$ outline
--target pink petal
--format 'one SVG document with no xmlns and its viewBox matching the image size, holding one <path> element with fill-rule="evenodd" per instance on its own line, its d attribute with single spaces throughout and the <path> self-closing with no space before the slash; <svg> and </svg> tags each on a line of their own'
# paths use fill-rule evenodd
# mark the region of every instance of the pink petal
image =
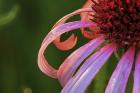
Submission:
<svg viewBox="0 0 140 93">
<path fill-rule="evenodd" d="M 85 45 L 81 47 L 72 53 L 64 62 L 60 67 L 58 71 L 58 78 L 61 83 L 62 86 L 64 86 L 73 75 L 76 70 L 80 65 L 93 51 L 94 50 L 104 41 L 104 38 L 101 36 L 91 41 Z"/>
<path fill-rule="evenodd" d="M 116 45 L 113 44 L 109 44 L 107 45 L 94 54 L 89 57 L 80 68 L 74 77 L 66 84 L 61 93 L 84 93 L 84 92 L 89 85 L 95 77 L 98 72 L 101 68 L 106 62 L 111 55 L 116 49 Z"/>
<path fill-rule="evenodd" d="M 65 16 L 58 21 L 53 27 L 53 28 L 59 25 L 61 25 L 65 23 L 68 19 L 78 14 L 85 12 L 93 12 L 93 9 L 91 8 L 82 8 L 80 9 L 79 9 Z"/>
<path fill-rule="evenodd" d="M 134 76 L 134 80 L 133 93 L 140 93 L 140 50 L 139 52 L 136 60 L 135 67 Z"/>
<path fill-rule="evenodd" d="M 71 36 L 65 41 L 61 42 L 60 39 L 60 35 L 57 39 L 56 37 L 56 40 L 53 41 L 57 48 L 59 48 L 61 50 L 68 50 L 74 47 L 77 41 L 77 37 L 76 37 L 72 35 L 73 36 Z M 58 21 L 53 27 L 53 28 L 57 26 L 59 26 L 65 23 L 69 18 L 73 16 L 81 13 L 82 12 L 92 12 L 93 11 L 92 8 L 81 8 L 83 9 L 79 9 L 65 16 Z M 43 42 L 45 42 L 46 38 L 45 38 Z"/>
<path fill-rule="evenodd" d="M 54 78 L 57 78 L 57 70 L 55 69 L 50 65 L 49 64 L 45 58 L 44 56 L 44 52 L 48 45 L 59 36 L 64 33 L 66 32 L 73 31 L 75 29 L 77 29 L 83 27 L 88 27 L 94 25 L 96 25 L 92 22 L 76 21 L 75 22 L 71 22 L 64 24 L 63 24 L 60 26 L 56 27 L 49 32 L 41 46 L 41 47 L 38 54 L 38 65 L 41 71 L 45 74 Z"/>
<path fill-rule="evenodd" d="M 113 71 L 113 75 L 111 77 L 111 79 L 110 79 L 107 87 L 105 93 L 125 93 L 125 90 L 129 76 L 129 75 L 131 71 L 134 59 L 135 50 L 136 49 L 132 47 L 127 50 L 127 51 L 120 60 L 114 72 Z"/>
<path fill-rule="evenodd" d="M 86 30 L 85 28 L 81 28 L 81 33 L 82 31 L 83 36 L 89 39 L 93 39 L 95 36 L 93 33 L 93 31 L 96 31 L 95 27 L 89 27 L 89 30 L 91 31 Z M 94 10 L 93 12 L 84 12 L 80 14 L 81 18 L 81 20 L 86 21 L 91 21 L 92 18 L 93 20 L 93 16 L 91 16 L 95 14 Z M 92 8 L 93 2 L 90 0 L 88 0 L 83 7 L 84 8 Z"/>
<path fill-rule="evenodd" d="M 82 20 L 88 20 L 89 22 L 89 13 L 94 13 L 93 8 L 92 11 L 93 12 L 82 12 L 80 15 Z M 82 8 L 92 8 L 92 6 L 93 4 L 91 0 L 88 0 L 84 5 Z"/>
<path fill-rule="evenodd" d="M 71 49 L 75 46 L 77 41 L 77 37 L 76 36 L 75 37 L 73 33 L 68 39 L 62 42 L 60 41 L 60 37 L 54 40 L 54 43 L 58 49 L 63 50 L 63 51 Z"/>
</svg>

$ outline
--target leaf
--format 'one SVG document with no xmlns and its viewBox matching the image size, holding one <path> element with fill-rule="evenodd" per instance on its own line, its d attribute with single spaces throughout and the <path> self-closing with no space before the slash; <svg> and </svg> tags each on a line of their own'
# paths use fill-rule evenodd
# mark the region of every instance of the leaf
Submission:
<svg viewBox="0 0 140 93">
<path fill-rule="evenodd" d="M 0 13 L 0 27 L 1 27 L 13 21 L 17 15 L 18 12 L 20 7 L 19 6 L 17 3 L 16 5 L 14 5 L 12 9 L 11 9 L 8 13 L 4 14 L 1 15 Z"/>
</svg>

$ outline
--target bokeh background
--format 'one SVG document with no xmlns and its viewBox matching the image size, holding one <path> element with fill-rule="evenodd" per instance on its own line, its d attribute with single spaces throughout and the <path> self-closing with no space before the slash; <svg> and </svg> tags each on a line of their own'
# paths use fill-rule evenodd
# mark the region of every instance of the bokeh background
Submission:
<svg viewBox="0 0 140 93">
<path fill-rule="evenodd" d="M 61 89 L 61 87 L 58 81 L 49 77 L 44 75 L 38 68 L 37 63 L 37 59 L 38 51 L 40 47 L 42 41 L 45 36 L 49 31 L 55 22 L 63 16 L 79 8 L 84 4 L 86 0 L 0 0 L 0 93 L 60 93 Z M 109 60 L 112 61 L 111 64 L 106 64 L 93 82 L 93 84 L 89 87 L 88 92 L 91 93 L 102 93 L 109 78 L 105 78 L 110 76 L 117 62 L 112 60 L 117 60 L 113 57 Z M 52 44 L 47 48 L 46 56 L 49 62 L 56 68 L 60 65 L 67 56 L 75 49 L 86 42 L 86 40 L 80 35 L 78 44 L 74 49 L 69 51 L 63 52 L 59 50 Z M 131 82 L 132 80 L 130 77 L 130 84 L 128 84 L 128 86 L 132 86 Z M 132 90 L 132 88 L 128 88 L 128 93 Z"/>
<path fill-rule="evenodd" d="M 38 68 L 37 63 L 37 59 L 38 51 L 40 47 L 42 41 L 45 36 L 49 31 L 55 22 L 63 16 L 71 12 L 76 9 L 80 8 L 86 0 L 81 1 L 69 0 L 0 0 L 0 74 L 0 93 L 59 93 L 61 87 L 58 82 L 57 80 L 51 78 L 44 75 Z M 62 61 L 63 61 L 66 56 L 65 54 L 58 50 L 55 46 L 51 45 L 50 46 L 47 50 L 46 56 L 49 61 L 53 66 L 57 68 Z"/>
</svg>

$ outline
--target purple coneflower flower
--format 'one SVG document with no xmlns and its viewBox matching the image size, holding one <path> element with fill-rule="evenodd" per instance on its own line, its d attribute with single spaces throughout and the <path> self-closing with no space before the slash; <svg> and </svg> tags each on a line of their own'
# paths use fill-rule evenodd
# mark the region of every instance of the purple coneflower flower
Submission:
<svg viewBox="0 0 140 93">
<path fill-rule="evenodd" d="M 114 52 L 115 53 L 120 49 L 124 48 L 125 49 L 124 53 L 120 59 L 117 66 L 112 75 L 105 90 L 105 93 L 125 93 L 125 90 L 129 76 L 133 66 L 134 66 L 134 75 L 133 93 L 140 93 L 140 50 L 139 52 L 140 44 L 140 0 L 88 0 L 82 8 L 75 11 L 65 16 L 56 23 L 52 29 L 45 38 L 43 42 L 39 51 L 38 58 L 38 65 L 42 72 L 49 76 L 53 78 L 57 78 L 60 82 L 63 87 L 61 93 L 84 93 L 87 88 L 100 70 Z M 61 35 L 66 32 L 73 31 L 80 28 L 83 35 L 90 40 L 89 42 L 73 52 L 68 58 L 67 57 L 57 71 L 51 66 L 50 66 L 44 56 L 44 52 L 48 45 L 53 42 L 59 50 L 68 50 L 74 47 L 77 41 L 77 36 L 71 35 L 66 41 L 62 42 L 60 40 Z M 77 14 L 81 14 L 81 20 L 77 21 L 69 22 L 66 23 L 67 19 Z M 106 40 L 109 43 L 103 45 Z M 101 48 L 97 50 L 97 48 Z"/>
</svg>

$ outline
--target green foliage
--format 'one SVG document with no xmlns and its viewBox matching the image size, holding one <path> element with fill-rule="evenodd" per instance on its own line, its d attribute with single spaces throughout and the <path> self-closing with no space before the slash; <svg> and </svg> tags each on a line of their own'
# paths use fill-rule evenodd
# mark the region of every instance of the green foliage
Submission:
<svg viewBox="0 0 140 93">
<path fill-rule="evenodd" d="M 0 0 L 0 54 L 0 83 L 1 81 L 0 88 L 0 93 L 54 93 L 58 93 L 61 91 L 61 87 L 58 81 L 49 77 L 44 75 L 39 69 L 37 65 L 37 59 L 38 51 L 40 47 L 42 41 L 45 36 L 50 30 L 53 24 L 60 18 L 69 13 L 79 8 L 83 5 L 84 1 L 79 3 L 78 1 L 76 4 L 74 0 L 68 0 L 67 2 L 64 0 L 55 1 L 51 0 Z M 54 45 L 50 45 L 47 50 L 46 52 L 46 56 L 49 61 L 54 67 L 58 68 L 58 67 L 69 54 L 65 55 L 66 53 L 58 50 Z"/>
<path fill-rule="evenodd" d="M 10 11 L 8 13 L 4 14 L 0 14 L 0 27 L 1 27 L 9 23 L 14 20 L 19 10 L 19 5 L 17 4 L 15 5 L 14 5 Z"/>
</svg>

